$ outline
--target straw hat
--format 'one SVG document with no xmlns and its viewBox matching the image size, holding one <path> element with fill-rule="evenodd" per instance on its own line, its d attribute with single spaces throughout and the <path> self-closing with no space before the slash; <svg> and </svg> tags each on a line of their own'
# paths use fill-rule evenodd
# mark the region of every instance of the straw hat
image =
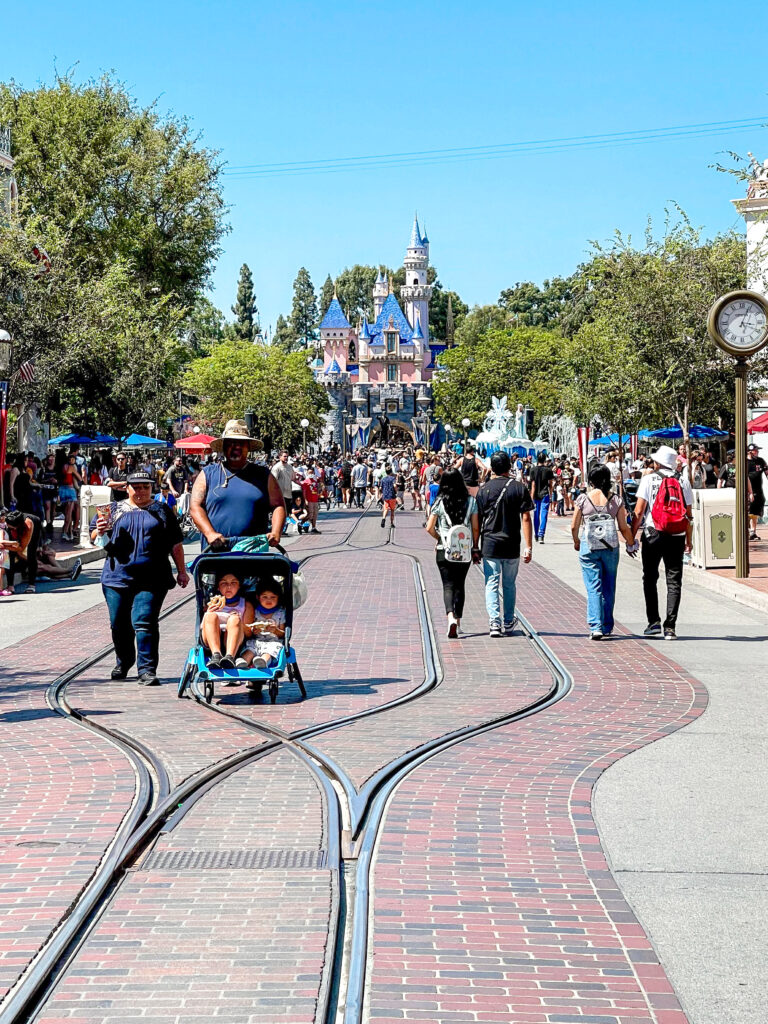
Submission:
<svg viewBox="0 0 768 1024">
<path fill-rule="evenodd" d="M 225 440 L 235 440 L 247 443 L 250 451 L 257 451 L 263 449 L 263 443 L 259 440 L 251 437 L 244 419 L 232 419 L 227 422 L 221 437 L 213 440 L 210 445 L 211 450 L 218 453 L 222 453 Z"/>
</svg>

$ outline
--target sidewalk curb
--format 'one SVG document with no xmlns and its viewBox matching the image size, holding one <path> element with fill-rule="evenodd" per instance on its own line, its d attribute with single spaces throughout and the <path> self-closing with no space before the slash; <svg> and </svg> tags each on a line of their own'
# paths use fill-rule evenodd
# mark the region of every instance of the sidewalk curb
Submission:
<svg viewBox="0 0 768 1024">
<path fill-rule="evenodd" d="M 683 570 L 685 582 L 694 584 L 758 611 L 768 613 L 768 595 L 754 589 L 747 584 L 715 575 L 711 572 L 691 565 L 686 565 Z"/>
<path fill-rule="evenodd" d="M 103 548 L 95 547 L 85 549 L 74 549 L 70 552 L 57 552 L 56 563 L 67 569 L 71 569 L 78 558 L 84 564 L 101 560 L 105 557 L 105 552 Z"/>
</svg>

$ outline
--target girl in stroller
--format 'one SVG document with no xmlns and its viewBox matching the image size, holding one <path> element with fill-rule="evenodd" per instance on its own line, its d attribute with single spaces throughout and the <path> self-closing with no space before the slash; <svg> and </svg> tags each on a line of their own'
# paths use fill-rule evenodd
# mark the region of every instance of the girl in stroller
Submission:
<svg viewBox="0 0 768 1024">
<path fill-rule="evenodd" d="M 208 661 L 209 666 L 216 668 L 247 668 L 254 654 L 247 659 L 238 656 L 245 639 L 246 629 L 255 619 L 254 606 L 240 595 L 241 581 L 232 571 L 225 571 L 219 578 L 217 584 L 218 593 L 209 602 L 201 624 L 201 633 L 203 641 L 212 653 Z M 222 633 L 226 638 L 226 651 L 222 655 Z M 235 679 L 233 685 L 239 681 Z"/>
<path fill-rule="evenodd" d="M 246 633 L 249 637 L 243 657 L 248 664 L 260 669 L 267 668 L 271 659 L 277 659 L 283 646 L 286 620 L 284 608 L 280 607 L 281 594 L 277 584 L 264 580 L 257 589 L 258 602 L 255 611 L 254 621 L 246 627 Z"/>
</svg>

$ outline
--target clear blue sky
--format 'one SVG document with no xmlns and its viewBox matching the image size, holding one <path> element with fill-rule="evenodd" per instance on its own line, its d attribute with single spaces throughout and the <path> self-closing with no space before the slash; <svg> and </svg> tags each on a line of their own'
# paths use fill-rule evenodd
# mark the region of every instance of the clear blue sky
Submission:
<svg viewBox="0 0 768 1024">
<path fill-rule="evenodd" d="M 477 1 L 248 3 L 157 0 L 120 5 L 72 0 L 66 4 L 44 1 L 6 16 L 1 75 L 30 87 L 77 63 L 76 76 L 86 78 L 112 68 L 143 103 L 158 99 L 160 108 L 186 115 L 232 167 L 497 144 L 763 117 L 768 124 L 768 100 L 759 64 L 768 36 L 759 16 L 738 24 L 711 0 L 642 3 Z M 274 324 L 278 312 L 288 312 L 297 267 L 306 265 L 316 285 L 355 262 L 401 264 L 415 208 L 426 223 L 440 279 L 471 303 L 494 302 L 504 286 L 567 273 L 586 255 L 590 239 L 606 239 L 616 228 L 639 236 L 649 215 L 661 222 L 666 204 L 675 200 L 710 234 L 740 223 L 728 200 L 742 193 L 741 185 L 707 167 L 727 148 L 768 158 L 768 132 L 763 128 L 645 144 L 520 153 L 512 157 L 300 174 L 226 178 L 231 227 L 214 278 L 214 301 L 229 313 L 241 262 L 251 265 L 263 324 Z"/>
</svg>

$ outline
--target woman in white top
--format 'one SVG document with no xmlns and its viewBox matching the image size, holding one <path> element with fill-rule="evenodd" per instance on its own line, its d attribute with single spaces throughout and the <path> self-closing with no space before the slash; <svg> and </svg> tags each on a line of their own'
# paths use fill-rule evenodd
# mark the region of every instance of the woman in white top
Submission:
<svg viewBox="0 0 768 1024">
<path fill-rule="evenodd" d="M 623 536 L 629 546 L 634 544 L 633 534 L 627 522 L 626 510 L 622 497 L 612 493 L 611 469 L 605 465 L 596 465 L 589 473 L 587 492 L 576 499 L 572 527 L 574 547 L 579 555 L 587 596 L 587 619 L 591 640 L 601 640 L 610 636 L 614 627 L 614 607 L 619 554 L 619 533 Z"/>
<path fill-rule="evenodd" d="M 478 547 L 480 531 L 476 499 L 470 494 L 459 470 L 453 467 L 445 471 L 440 478 L 439 489 L 431 508 L 426 530 L 436 541 L 436 563 L 442 579 L 444 602 L 448 625 L 447 634 L 450 639 L 458 636 L 465 600 L 465 582 L 472 560 L 472 551 Z M 466 527 L 466 557 L 459 560 L 446 555 L 446 546 L 451 529 L 460 526 Z"/>
</svg>

